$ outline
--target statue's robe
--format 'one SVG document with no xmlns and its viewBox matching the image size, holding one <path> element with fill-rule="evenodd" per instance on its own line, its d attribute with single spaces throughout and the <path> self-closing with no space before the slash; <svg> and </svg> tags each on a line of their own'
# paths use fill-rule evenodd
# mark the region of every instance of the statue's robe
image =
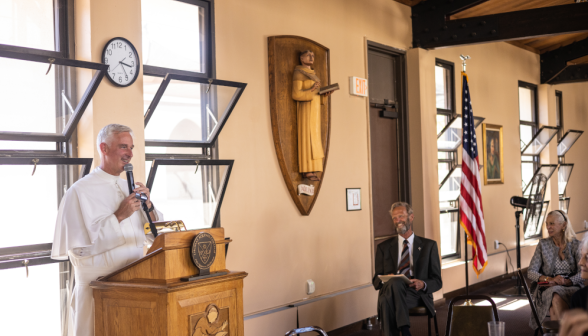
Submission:
<svg viewBox="0 0 588 336">
<path fill-rule="evenodd" d="M 115 271 L 143 256 L 143 248 L 148 241 L 154 239 L 150 233 L 147 237 L 144 232 L 144 223 L 149 222 L 143 210 L 137 211 L 119 223 L 114 213 L 129 194 L 127 182 L 119 177 L 111 175 L 98 168 L 77 182 L 65 193 L 60 205 L 57 217 L 51 259 L 68 260 L 74 265 L 75 285 L 70 302 L 70 316 L 73 322 L 73 336 L 94 336 L 94 309 L 93 292 L 89 285 L 91 281 Z M 163 215 L 156 209 L 156 220 L 163 220 Z"/>
<path fill-rule="evenodd" d="M 321 97 L 318 93 L 319 89 L 312 91 L 310 90 L 315 83 L 311 78 L 316 78 L 315 71 L 302 66 L 297 66 L 294 71 L 293 80 L 292 98 L 297 102 L 298 145 L 298 161 L 300 173 L 313 172 L 322 172 L 324 153 L 321 134 Z M 302 73 L 302 71 L 311 75 L 309 76 Z"/>
</svg>

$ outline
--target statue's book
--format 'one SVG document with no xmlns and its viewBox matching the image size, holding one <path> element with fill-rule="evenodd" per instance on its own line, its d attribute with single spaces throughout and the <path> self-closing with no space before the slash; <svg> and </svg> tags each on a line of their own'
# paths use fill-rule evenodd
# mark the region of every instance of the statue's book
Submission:
<svg viewBox="0 0 588 336">
<path fill-rule="evenodd" d="M 334 83 L 336 84 L 332 84 L 321 88 L 320 87 L 319 94 L 323 95 L 322 94 L 334 91 L 340 89 L 338 83 Z"/>
<path fill-rule="evenodd" d="M 378 276 L 383 283 L 385 283 L 391 279 L 392 278 L 399 278 L 403 281 L 408 284 L 411 284 L 411 282 L 404 274 L 400 274 L 398 275 L 380 275 Z"/>
</svg>

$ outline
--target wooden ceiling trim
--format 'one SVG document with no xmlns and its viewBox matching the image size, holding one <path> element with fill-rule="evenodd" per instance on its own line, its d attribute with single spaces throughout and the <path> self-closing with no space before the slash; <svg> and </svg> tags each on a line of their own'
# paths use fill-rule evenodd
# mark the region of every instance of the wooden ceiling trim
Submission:
<svg viewBox="0 0 588 336">
<path fill-rule="evenodd" d="M 459 19 L 475 17 L 485 15 L 499 14 L 504 13 L 524 10 L 531 9 L 548 7 L 560 5 L 571 4 L 575 2 L 574 0 L 543 0 L 527 1 L 505 0 L 490 0 L 490 1 L 483 3 L 452 16 L 451 19 Z"/>
<path fill-rule="evenodd" d="M 581 81 L 585 81 L 588 74 L 586 71 L 588 69 L 586 64 L 577 64 L 584 61 L 588 58 L 588 37 L 586 39 L 572 43 L 563 47 L 545 53 L 541 55 L 541 83 L 545 83 L 554 84 Z"/>
<path fill-rule="evenodd" d="M 507 41 L 509 42 L 505 42 L 510 44 L 528 51 L 532 52 L 536 54 L 540 54 L 540 52 L 539 50 L 518 41 Z"/>
</svg>

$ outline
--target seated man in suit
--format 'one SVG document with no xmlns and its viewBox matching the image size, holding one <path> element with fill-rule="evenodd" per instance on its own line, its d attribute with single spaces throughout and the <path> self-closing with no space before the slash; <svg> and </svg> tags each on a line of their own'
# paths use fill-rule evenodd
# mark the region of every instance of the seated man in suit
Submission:
<svg viewBox="0 0 588 336">
<path fill-rule="evenodd" d="M 409 308 L 425 305 L 431 317 L 435 315 L 432 293 L 442 288 L 440 260 L 436 241 L 414 235 L 413 226 L 414 215 L 410 204 L 399 202 L 393 204 L 390 211 L 395 229 L 399 235 L 380 243 L 377 248 L 375 262 L 375 274 L 372 282 L 376 290 L 380 290 L 378 301 L 378 315 L 381 322 L 384 336 L 397 336 L 401 330 L 403 336 L 410 336 Z M 383 284 L 378 275 L 404 274 L 412 282 L 409 286 L 399 278 L 394 278 Z"/>
</svg>

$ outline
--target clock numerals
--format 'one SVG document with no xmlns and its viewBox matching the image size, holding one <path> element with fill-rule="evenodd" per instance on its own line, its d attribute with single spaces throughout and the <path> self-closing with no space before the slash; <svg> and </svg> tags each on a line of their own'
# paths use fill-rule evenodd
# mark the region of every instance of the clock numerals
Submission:
<svg viewBox="0 0 588 336">
<path fill-rule="evenodd" d="M 129 58 L 133 58 L 132 52 L 129 52 Z"/>
<path fill-rule="evenodd" d="M 105 64 L 108 64 L 108 59 L 109 58 L 105 57 Z"/>
<path fill-rule="evenodd" d="M 112 56 L 112 49 L 107 49 L 107 54 L 110 56 Z"/>
<path fill-rule="evenodd" d="M 106 44 L 103 50 L 103 63 L 108 66 L 106 75 L 112 83 L 118 86 L 127 86 L 134 82 L 139 72 L 139 56 L 131 43 L 127 40 L 123 38 L 114 38 Z"/>
</svg>

